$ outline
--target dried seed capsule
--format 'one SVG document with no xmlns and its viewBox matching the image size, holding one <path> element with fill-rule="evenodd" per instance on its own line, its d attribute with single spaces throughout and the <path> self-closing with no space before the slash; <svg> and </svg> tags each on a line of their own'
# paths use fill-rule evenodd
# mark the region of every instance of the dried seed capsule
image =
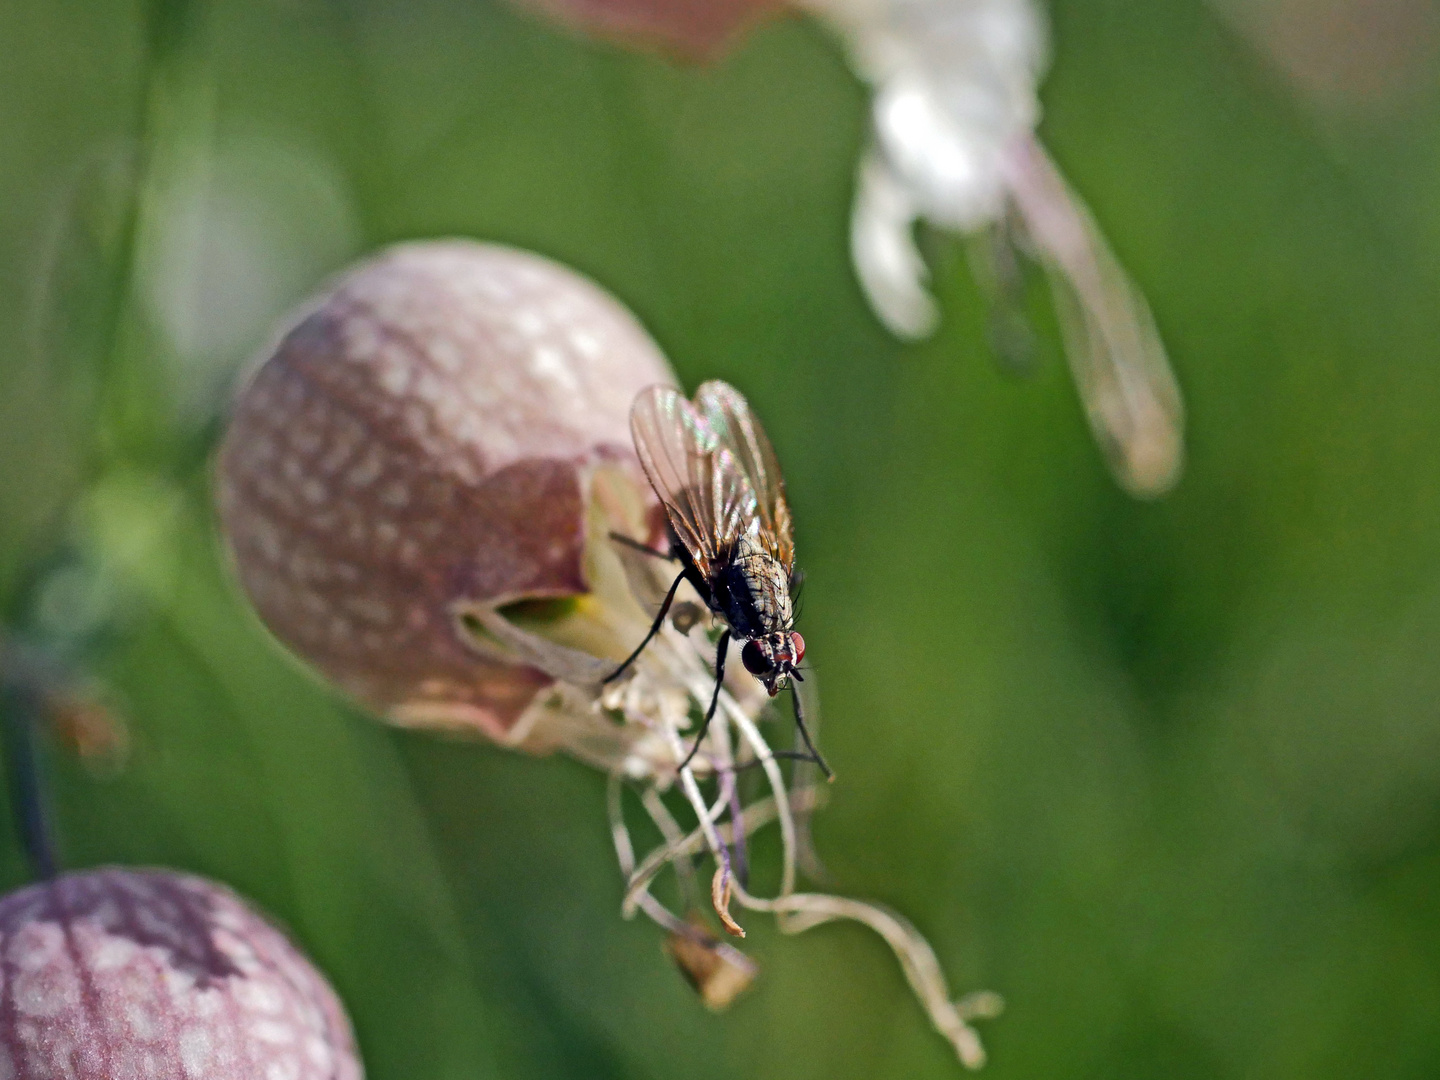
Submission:
<svg viewBox="0 0 1440 1080">
<path fill-rule="evenodd" d="M 21 889 L 0 901 L 0 1076 L 22 1078 L 70 1077 L 74 1080 L 180 1080 L 202 1076 L 209 1080 L 361 1080 L 363 1073 L 347 1017 L 331 987 L 290 941 L 224 886 L 198 878 L 165 871 L 112 868 L 68 875 Z"/>
<path fill-rule="evenodd" d="M 457 627 L 457 612 L 466 606 L 573 597 L 586 592 L 586 513 L 594 469 L 607 464 L 630 473 L 644 490 L 627 423 L 631 402 L 643 386 L 673 380 L 664 358 L 638 322 L 605 292 L 575 273 L 541 257 L 500 246 L 447 240 L 397 246 L 342 278 L 285 336 L 241 393 L 220 452 L 217 481 L 220 517 L 244 588 L 274 635 L 363 703 L 400 723 L 475 731 L 502 740 L 552 677 L 528 666 L 485 655 Z"/>
</svg>

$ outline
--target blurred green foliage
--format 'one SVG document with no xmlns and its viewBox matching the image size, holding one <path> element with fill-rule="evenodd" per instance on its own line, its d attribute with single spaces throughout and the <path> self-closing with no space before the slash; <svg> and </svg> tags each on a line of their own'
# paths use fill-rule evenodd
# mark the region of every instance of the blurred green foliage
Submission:
<svg viewBox="0 0 1440 1080">
<path fill-rule="evenodd" d="M 785 463 L 808 583 L 802 625 L 825 690 L 827 751 L 840 776 L 816 839 L 842 891 L 893 903 L 930 934 L 957 990 L 999 989 L 1010 1011 L 985 1029 L 992 1078 L 1432 1077 L 1440 1068 L 1440 192 L 1440 100 L 1434 71 L 1387 113 L 1322 113 L 1197 0 L 1062 0 L 1042 134 L 1149 296 L 1189 399 L 1191 460 L 1180 489 L 1156 506 L 1128 502 L 1104 475 L 1053 339 L 1034 378 L 1005 376 L 985 348 L 985 317 L 954 241 L 932 240 L 947 324 L 935 341 L 902 349 L 868 315 L 848 268 L 845 229 L 865 98 L 827 38 L 799 20 L 769 25 L 718 66 L 696 70 L 583 42 L 480 0 L 219 0 L 206 4 L 3 0 L 0 19 L 0 599 L 10 620 L 74 643 L 128 720 L 134 744 L 123 772 L 96 776 L 55 744 L 48 753 L 66 862 L 175 865 L 229 881 L 289 925 L 348 1001 L 372 1078 L 944 1077 L 959 1072 L 879 941 L 848 925 L 785 940 L 750 918 L 762 981 L 724 1018 L 707 1015 L 666 961 L 653 926 L 622 922 L 599 776 L 566 759 L 538 760 L 384 729 L 328 695 L 270 642 L 230 587 L 214 536 L 206 467 L 217 403 L 282 313 L 353 256 L 400 238 L 460 234 L 515 243 L 569 262 L 634 306 L 688 383 L 723 376 L 751 396 Z M 19 885 L 24 864 L 8 831 L 0 847 L 0 885 Z"/>
</svg>

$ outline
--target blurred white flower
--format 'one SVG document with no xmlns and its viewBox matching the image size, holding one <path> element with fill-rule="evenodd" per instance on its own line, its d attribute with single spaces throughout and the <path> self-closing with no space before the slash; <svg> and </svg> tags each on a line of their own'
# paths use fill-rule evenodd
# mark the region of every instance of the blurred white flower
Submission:
<svg viewBox="0 0 1440 1080">
<path fill-rule="evenodd" d="M 1183 458 L 1183 409 L 1181 398 L 1146 303 L 1112 254 L 1086 208 L 1064 181 L 1033 133 L 1041 112 L 1036 90 L 1048 63 L 1045 21 L 1031 0 L 800 0 L 802 5 L 834 27 L 846 41 L 856 73 L 873 87 L 873 141 L 860 162 L 852 224 L 852 253 L 859 279 L 878 317 L 899 337 L 920 338 L 934 332 L 939 309 L 926 287 L 928 270 L 915 241 L 914 226 L 921 219 L 942 228 L 987 239 L 1002 271 L 1018 250 L 1041 262 L 1052 282 L 1069 360 L 1089 421 L 1119 484 L 1138 497 L 1162 495 L 1178 480 Z"/>
</svg>

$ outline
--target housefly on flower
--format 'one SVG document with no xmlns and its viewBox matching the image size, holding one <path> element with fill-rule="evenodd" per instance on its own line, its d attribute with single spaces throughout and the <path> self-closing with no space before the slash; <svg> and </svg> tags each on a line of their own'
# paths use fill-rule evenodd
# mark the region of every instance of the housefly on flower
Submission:
<svg viewBox="0 0 1440 1080">
<path fill-rule="evenodd" d="M 628 669 L 662 627 L 681 584 L 688 581 L 712 613 L 725 624 L 717 643 L 714 693 L 691 750 L 679 767 L 684 768 L 697 752 L 716 710 L 731 638 L 742 640 L 741 661 L 773 697 L 793 681 L 803 680 L 798 668 L 805 654 L 805 641 L 795 629 L 792 590 L 796 582 L 792 519 L 784 494 L 783 478 L 772 446 L 745 398 L 726 382 L 715 380 L 702 384 L 691 403 L 672 387 L 656 385 L 640 392 L 632 406 L 630 420 L 635 448 L 647 478 L 666 511 L 671 531 L 670 558 L 682 565 L 644 641 L 605 681 L 614 681 Z M 813 761 L 830 777 L 831 772 L 815 748 L 804 723 L 799 694 L 792 685 L 796 724 Z M 643 545 L 635 545 L 654 556 L 667 557 Z"/>
</svg>

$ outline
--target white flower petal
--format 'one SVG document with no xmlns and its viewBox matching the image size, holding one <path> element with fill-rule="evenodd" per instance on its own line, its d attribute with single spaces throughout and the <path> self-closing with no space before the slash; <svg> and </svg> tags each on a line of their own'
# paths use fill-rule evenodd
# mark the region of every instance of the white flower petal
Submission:
<svg viewBox="0 0 1440 1080">
<path fill-rule="evenodd" d="M 1037 253 L 1050 273 L 1070 364 L 1091 426 L 1120 485 L 1137 497 L 1155 497 L 1168 491 L 1178 479 L 1183 463 L 1184 404 L 1146 301 L 1115 258 L 1086 207 L 1071 190 L 1036 139 L 1018 140 L 1007 159 L 1013 200 Z"/>
<path fill-rule="evenodd" d="M 938 323 L 938 308 L 924 285 L 930 273 L 914 242 L 916 212 L 908 191 L 879 157 L 872 153 L 862 158 L 857 181 L 857 192 L 852 214 L 851 251 L 859 280 L 873 309 L 882 322 L 897 336 L 915 339 L 930 335 Z"/>
<path fill-rule="evenodd" d="M 535 667 L 557 680 L 597 692 L 603 680 L 615 670 L 615 663 L 553 642 L 518 627 L 493 608 L 483 605 L 463 606 L 463 612 L 513 653 L 519 661 Z"/>
<path fill-rule="evenodd" d="M 901 76 L 889 81 L 877 92 L 874 107 L 875 130 L 880 149 L 894 176 L 907 190 L 918 214 L 934 224 L 967 233 L 994 220 L 1004 210 L 1005 192 L 1002 159 L 1005 147 L 1013 140 L 1013 129 L 989 114 L 995 103 L 968 86 L 960 86 L 949 101 L 942 97 L 937 86 L 925 80 Z"/>
</svg>

